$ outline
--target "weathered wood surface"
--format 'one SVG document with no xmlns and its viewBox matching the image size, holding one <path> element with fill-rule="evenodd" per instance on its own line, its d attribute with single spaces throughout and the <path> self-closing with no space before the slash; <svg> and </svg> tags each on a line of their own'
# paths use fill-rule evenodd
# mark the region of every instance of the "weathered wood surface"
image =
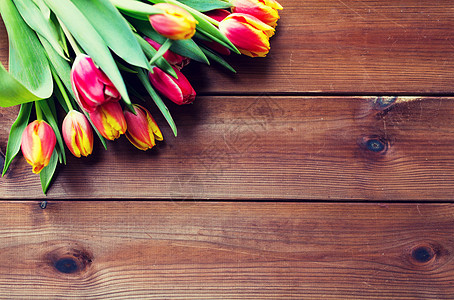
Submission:
<svg viewBox="0 0 454 300">
<path fill-rule="evenodd" d="M 180 132 L 175 139 L 167 127 L 163 127 L 166 140 L 151 152 L 138 151 L 124 138 L 109 144 L 106 152 L 98 143 L 93 154 L 87 160 L 69 157 L 67 167 L 62 166 L 47 197 L 55 199 L 68 198 L 134 198 L 163 199 L 167 198 L 202 199 L 278 199 L 395 200 L 452 200 L 454 193 L 454 128 L 454 98 L 448 98 L 281 97 L 202 97 L 192 106 L 182 108 L 173 107 Z M 0 181 L 1 198 L 43 198 L 38 177 L 31 172 L 30 166 L 19 156 L 7 176 Z M 5 144 L 8 121 L 3 117 L 0 140 Z"/>
<path fill-rule="evenodd" d="M 102 299 L 362 299 L 451 299 L 454 292 L 454 269 L 453 265 L 454 241 L 453 205 L 409 204 L 341 204 L 273 203 L 125 202 L 50 202 L 46 209 L 41 209 L 38 202 L 0 202 L 0 210 L 6 217 L 0 218 L 1 255 L 0 260 L 0 299 L 23 299 L 33 295 L 32 299 Z"/>
<path fill-rule="evenodd" d="M 440 0 L 436 1 L 424 0 L 364 0 L 281 0 L 285 8 L 282 12 L 277 34 L 271 39 L 272 50 L 268 58 L 262 59 L 252 59 L 245 57 L 228 57 L 240 74 L 232 75 L 220 69 L 202 68 L 197 63 L 190 67 L 192 75 L 191 80 L 198 91 L 204 93 L 320 92 L 325 93 L 369 94 L 382 93 L 400 93 L 416 95 L 423 93 L 453 93 L 454 69 L 454 13 L 452 0 Z M 0 57 L 4 59 L 7 48 L 6 34 L 2 27 L 0 35 Z"/>
</svg>

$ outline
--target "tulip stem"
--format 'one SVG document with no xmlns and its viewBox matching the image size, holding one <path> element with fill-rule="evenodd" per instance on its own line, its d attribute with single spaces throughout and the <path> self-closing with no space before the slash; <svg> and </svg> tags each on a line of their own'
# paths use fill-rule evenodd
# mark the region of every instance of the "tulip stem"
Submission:
<svg viewBox="0 0 454 300">
<path fill-rule="evenodd" d="M 51 67 L 51 72 L 54 79 L 59 89 L 66 104 L 68 108 L 68 110 L 72 110 L 74 109 L 70 101 L 67 93 L 65 88 L 62 83 L 61 80 L 56 73 L 53 67 Z"/>
<path fill-rule="evenodd" d="M 42 111 L 38 103 L 38 101 L 35 101 L 35 108 L 37 120 L 43 120 L 43 116 Z"/>
<path fill-rule="evenodd" d="M 82 54 L 83 53 L 82 51 L 75 40 L 74 39 L 72 35 L 63 23 L 59 20 L 60 25 L 64 33 L 68 40 L 76 55 Z"/>
</svg>

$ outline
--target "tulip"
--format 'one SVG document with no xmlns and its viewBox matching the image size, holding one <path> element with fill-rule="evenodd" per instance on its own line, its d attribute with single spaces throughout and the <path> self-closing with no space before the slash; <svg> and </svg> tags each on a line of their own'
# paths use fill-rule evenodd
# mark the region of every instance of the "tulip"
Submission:
<svg viewBox="0 0 454 300">
<path fill-rule="evenodd" d="M 177 75 L 177 79 L 167 74 L 157 67 L 153 67 L 152 72 L 149 73 L 149 79 L 152 84 L 156 89 L 170 100 L 179 105 L 192 103 L 195 99 L 196 93 L 186 77 L 180 72 L 177 68 L 173 67 Z"/>
<path fill-rule="evenodd" d="M 197 22 L 193 16 L 184 9 L 175 5 L 166 3 L 158 3 L 153 6 L 164 11 L 164 14 L 155 14 L 149 16 L 149 20 L 152 26 L 157 32 L 163 36 L 173 40 L 189 39 L 195 34 L 196 26 Z"/>
<path fill-rule="evenodd" d="M 189 58 L 182 56 L 173 52 L 169 50 L 168 50 L 163 54 L 163 58 L 172 65 L 181 70 L 183 67 L 189 64 L 190 60 Z M 153 40 L 146 37 L 145 40 L 156 50 L 158 50 L 161 46 L 162 45 Z"/>
<path fill-rule="evenodd" d="M 125 135 L 130 142 L 136 147 L 141 150 L 145 150 L 150 149 L 156 145 L 155 140 L 162 141 L 163 137 L 161 132 L 155 121 L 149 112 L 143 107 L 139 105 L 134 104 L 136 115 L 129 111 L 125 111 L 124 114 L 126 120 L 127 126 L 127 131 Z"/>
<path fill-rule="evenodd" d="M 233 5 L 232 10 L 233 13 L 242 13 L 251 15 L 255 17 L 265 23 L 274 28 L 277 24 L 277 20 L 279 19 L 278 10 L 282 10 L 283 8 L 277 1 L 273 0 L 231 0 L 231 4 Z"/>
<path fill-rule="evenodd" d="M 44 121 L 40 120 L 35 120 L 26 127 L 22 135 L 21 146 L 21 150 L 26 160 L 33 168 L 33 173 L 37 174 L 40 173 L 43 168 L 49 164 L 53 152 L 56 144 L 56 136 L 51 126 Z"/>
<path fill-rule="evenodd" d="M 114 140 L 120 137 L 120 135 L 126 133 L 127 125 L 123 113 L 121 106 L 118 102 L 108 102 L 102 105 L 101 105 L 94 111 L 89 114 L 91 120 L 102 136 L 109 140 Z"/>
<path fill-rule="evenodd" d="M 65 142 L 68 148 L 73 155 L 77 157 L 86 156 L 91 155 L 93 148 L 93 132 L 91 127 L 86 117 L 81 113 L 75 110 L 69 111 L 64 120 L 62 126 L 62 134 Z"/>
<path fill-rule="evenodd" d="M 224 20 L 219 23 L 219 29 L 238 49 L 241 53 L 251 57 L 265 57 L 268 53 L 270 48 L 269 39 L 274 33 L 274 28 L 266 24 L 254 17 L 246 14 L 234 13 L 225 18 Z"/>
<path fill-rule="evenodd" d="M 80 53 L 76 58 L 72 67 L 70 76 L 73 90 L 75 94 L 78 103 L 86 112 L 93 112 L 99 106 L 110 101 L 119 101 L 121 97 L 118 91 L 108 77 L 97 67 L 89 56 Z"/>
<path fill-rule="evenodd" d="M 229 11 L 222 9 L 216 9 L 206 12 L 205 11 L 205 15 L 219 22 L 220 22 L 227 17 L 230 13 Z M 211 49 L 223 55 L 230 55 L 231 53 L 229 49 L 214 41 L 202 41 L 202 43 L 209 47 Z"/>
</svg>

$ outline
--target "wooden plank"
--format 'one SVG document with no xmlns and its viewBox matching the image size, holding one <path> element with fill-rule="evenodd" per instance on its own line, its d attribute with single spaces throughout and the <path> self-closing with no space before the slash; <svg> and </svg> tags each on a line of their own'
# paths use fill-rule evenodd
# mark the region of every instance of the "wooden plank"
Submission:
<svg viewBox="0 0 454 300">
<path fill-rule="evenodd" d="M 0 220 L 1 255 L 0 260 L 0 299 L 75 299 L 183 299 L 449 299 L 454 293 L 453 237 L 454 231 L 454 208 L 452 204 L 437 205 L 423 204 L 343 204 L 275 203 L 121 202 L 50 202 L 44 211 L 34 202 L 0 202 L 0 209 L 4 215 Z"/>
<path fill-rule="evenodd" d="M 454 17 L 453 2 L 449 0 L 432 1 L 428 0 L 384 0 L 380 1 L 372 0 L 307 0 L 280 0 L 285 8 L 282 12 L 277 35 L 271 39 L 272 50 L 270 56 L 264 59 L 251 59 L 247 57 L 227 57 L 238 71 L 239 75 L 232 75 L 219 69 L 201 67 L 198 63 L 190 66 L 187 74 L 199 93 L 256 93 L 311 92 L 356 94 L 401 93 L 418 95 L 422 93 L 452 93 L 454 77 Z M 6 62 L 7 52 L 6 34 L 2 26 L 0 33 L 0 60 Z"/>
<path fill-rule="evenodd" d="M 70 198 L 165 199 L 268 199 L 407 200 L 452 200 L 454 195 L 454 128 L 454 98 L 364 97 L 265 97 L 201 97 L 193 105 L 184 107 L 170 106 L 179 127 L 179 136 L 175 139 L 158 112 L 153 112 L 164 133 L 165 141 L 149 152 L 137 151 L 124 137 L 108 146 L 108 151 L 104 151 L 98 142 L 95 146 L 95 153 L 86 160 L 69 157 L 67 166 L 59 169 L 58 176 L 46 197 L 54 199 Z M 11 171 L 0 182 L 0 194 L 3 199 L 43 197 L 38 178 L 21 156 L 12 165 Z M 4 129 L 9 122 L 8 110 L 4 110 L 5 118 L 0 121 Z M 2 131 L 0 139 L 5 145 L 6 133 Z"/>
</svg>

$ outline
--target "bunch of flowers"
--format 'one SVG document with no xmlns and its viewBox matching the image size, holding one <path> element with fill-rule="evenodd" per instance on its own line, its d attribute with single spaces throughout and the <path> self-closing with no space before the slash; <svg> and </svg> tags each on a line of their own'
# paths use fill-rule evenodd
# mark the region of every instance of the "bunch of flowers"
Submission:
<svg viewBox="0 0 454 300">
<path fill-rule="evenodd" d="M 164 137 L 146 106 L 133 103 L 129 95 L 138 94 L 134 85 L 123 78 L 133 78 L 142 84 L 176 135 L 178 131 L 164 101 L 171 101 L 179 105 L 193 103 L 196 94 L 189 81 L 180 70 L 192 60 L 207 64 L 213 61 L 234 72 L 233 68 L 223 58 L 232 53 L 242 54 L 252 57 L 265 57 L 270 49 L 269 38 L 273 35 L 282 6 L 274 0 L 84 0 L 0 0 L 0 12 L 8 33 L 10 43 L 9 72 L 0 64 L 0 107 L 20 105 L 19 114 L 10 131 L 2 176 L 6 173 L 11 162 L 20 150 L 34 172 L 40 175 L 43 192 L 47 190 L 58 163 L 66 163 L 65 145 L 75 157 L 91 155 L 95 135 L 106 148 L 106 140 L 115 140 L 123 134 L 137 149 L 148 150 Z M 61 124 L 58 119 L 59 111 L 65 110 L 65 115 Z M 133 74 L 126 77 L 125 73 Z"/>
</svg>

